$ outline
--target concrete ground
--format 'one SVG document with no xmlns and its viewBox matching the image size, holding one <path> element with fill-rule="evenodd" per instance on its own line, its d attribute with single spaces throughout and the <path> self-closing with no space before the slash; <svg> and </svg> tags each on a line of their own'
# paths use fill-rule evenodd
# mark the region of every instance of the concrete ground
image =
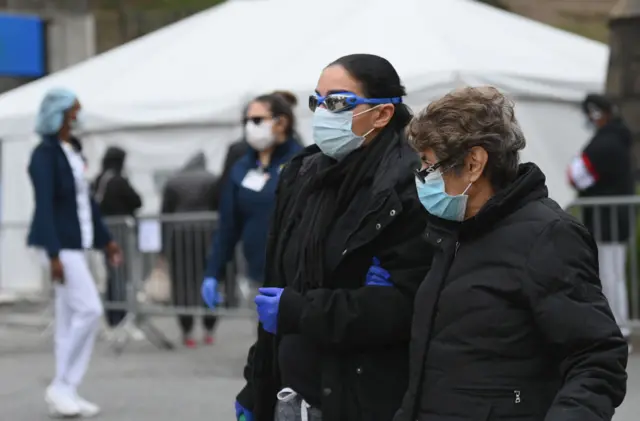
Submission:
<svg viewBox="0 0 640 421">
<path fill-rule="evenodd" d="M 253 322 L 245 319 L 228 319 L 221 322 L 216 345 L 190 350 L 179 348 L 173 351 L 160 351 L 147 342 L 133 342 L 117 357 L 104 340 L 98 344 L 91 368 L 82 391 L 86 397 L 101 404 L 104 412 L 98 419 L 104 421 L 195 421 L 210 420 L 221 421 L 234 419 L 233 406 L 234 397 L 243 383 L 240 377 L 246 352 L 253 339 Z M 51 338 L 35 328 L 14 327 L 0 327 L 0 415 L 1 420 L 38 421 L 48 419 L 43 399 L 43 391 L 50 379 L 52 371 Z M 640 410 L 640 355 L 631 358 L 629 366 L 629 390 L 626 401 L 615 416 L 614 421 L 637 421 Z M 175 340 L 179 334 L 172 319 L 161 319 L 157 324 Z"/>
</svg>

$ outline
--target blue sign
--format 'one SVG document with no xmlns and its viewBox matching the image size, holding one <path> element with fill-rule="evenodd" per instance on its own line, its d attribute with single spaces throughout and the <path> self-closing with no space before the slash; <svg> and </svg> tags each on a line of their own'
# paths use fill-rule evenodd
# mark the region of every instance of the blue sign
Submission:
<svg viewBox="0 0 640 421">
<path fill-rule="evenodd" d="M 44 23 L 40 18 L 32 16 L 0 14 L 0 76 L 15 77 L 26 77 L 33 78 L 43 76 L 46 72 L 45 36 Z"/>
</svg>

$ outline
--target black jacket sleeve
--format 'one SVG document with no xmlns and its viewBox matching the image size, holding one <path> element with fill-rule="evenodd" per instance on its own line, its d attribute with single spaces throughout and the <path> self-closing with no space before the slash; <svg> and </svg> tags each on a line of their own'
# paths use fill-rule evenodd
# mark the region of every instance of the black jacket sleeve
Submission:
<svg viewBox="0 0 640 421">
<path fill-rule="evenodd" d="M 162 196 L 161 211 L 162 214 L 168 214 L 175 213 L 176 210 L 177 200 L 175 188 L 167 183 L 164 188 Z"/>
<path fill-rule="evenodd" d="M 243 376 L 246 381 L 246 383 L 242 390 L 239 392 L 236 398 L 237 402 L 245 408 L 253 412 L 254 406 L 254 397 L 252 377 L 253 367 L 253 360 L 257 344 L 253 344 L 249 350 L 246 363 L 243 372 Z"/>
<path fill-rule="evenodd" d="M 617 172 L 617 167 L 620 158 L 624 157 L 629 151 L 619 150 L 619 142 L 615 137 L 615 133 L 607 132 L 598 132 L 585 148 L 583 152 L 583 158 L 588 164 L 588 168 L 596 180 L 609 179 Z"/>
<path fill-rule="evenodd" d="M 127 206 L 128 213 L 133 214 L 137 210 L 142 207 L 142 201 L 140 196 L 131 185 L 127 178 L 120 176 L 113 179 L 112 182 L 114 185 L 114 190 L 116 190 L 120 199 Z"/>
<path fill-rule="evenodd" d="M 304 296 L 286 287 L 280 301 L 278 327 L 278 334 L 300 333 L 322 347 L 348 351 L 409 341 L 414 297 L 419 285 L 429 270 L 432 258 L 432 252 L 422 236 L 426 223 L 426 214 L 417 201 L 408 204 L 406 209 L 397 220 L 386 228 L 392 235 L 386 236 L 384 244 L 379 245 L 376 254 L 381 260 L 381 266 L 390 272 L 394 287 L 364 286 L 355 290 L 343 289 L 318 289 L 307 292 Z"/>
<path fill-rule="evenodd" d="M 626 392 L 628 349 L 601 289 L 601 284 L 598 274 L 597 247 L 585 227 L 567 218 L 553 223 L 542 232 L 531 252 L 527 267 L 528 275 L 525 282 L 525 289 L 532 308 L 534 319 L 549 345 L 549 350 L 560 360 L 560 370 L 564 380 L 562 385 L 544 421 L 610 421 L 616 407 L 620 405 Z"/>
</svg>

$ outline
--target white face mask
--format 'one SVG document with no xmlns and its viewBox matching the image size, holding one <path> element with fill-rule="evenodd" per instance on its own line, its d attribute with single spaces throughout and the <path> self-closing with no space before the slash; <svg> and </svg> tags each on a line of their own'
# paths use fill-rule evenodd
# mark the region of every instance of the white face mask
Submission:
<svg viewBox="0 0 640 421">
<path fill-rule="evenodd" d="M 257 151 L 262 151 L 272 146 L 275 142 L 275 138 L 272 130 L 273 124 L 273 120 L 262 120 L 260 124 L 256 124 L 252 121 L 247 121 L 245 128 L 245 135 L 247 143 L 254 149 Z"/>
</svg>

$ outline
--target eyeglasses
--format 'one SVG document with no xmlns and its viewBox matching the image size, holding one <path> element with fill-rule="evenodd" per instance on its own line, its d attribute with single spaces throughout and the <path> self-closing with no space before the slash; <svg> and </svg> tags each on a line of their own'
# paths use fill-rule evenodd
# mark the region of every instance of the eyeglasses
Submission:
<svg viewBox="0 0 640 421">
<path fill-rule="evenodd" d="M 373 104 L 377 105 L 390 103 L 393 104 L 397 104 L 402 103 L 402 97 L 384 98 L 363 98 L 349 92 L 342 92 L 340 93 L 331 93 L 325 96 L 322 96 L 316 93 L 309 96 L 309 108 L 313 113 L 319 105 L 324 105 L 327 110 L 331 112 L 337 113 L 350 110 L 361 104 Z"/>
<path fill-rule="evenodd" d="M 243 125 L 245 125 L 250 121 L 256 125 L 260 125 L 264 120 L 269 120 L 270 118 L 271 117 L 263 116 L 255 116 L 253 117 L 247 117 L 243 118 Z"/>
<path fill-rule="evenodd" d="M 452 158 L 448 158 L 428 166 L 429 167 L 414 170 L 415 176 L 424 184 L 428 176 L 438 170 L 444 167 L 444 168 L 441 172 L 443 173 L 454 167 L 458 162 L 459 160 L 454 157 Z"/>
</svg>

